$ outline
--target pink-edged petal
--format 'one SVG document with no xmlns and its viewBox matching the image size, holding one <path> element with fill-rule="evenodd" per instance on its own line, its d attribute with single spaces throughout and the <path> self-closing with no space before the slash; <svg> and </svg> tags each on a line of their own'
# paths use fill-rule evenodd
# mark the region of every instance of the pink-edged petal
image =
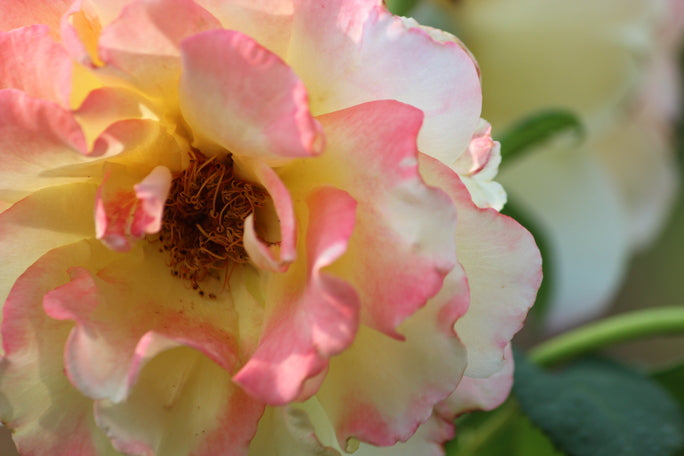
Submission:
<svg viewBox="0 0 684 456">
<path fill-rule="evenodd" d="M 65 11 L 66 12 L 73 0 L 60 0 L 42 1 L 38 6 L 35 1 L 27 0 L 4 0 L 2 4 L 2 13 L 0 16 L 0 31 L 6 31 L 12 29 L 35 24 L 46 24 L 56 37 L 58 34 L 60 18 Z"/>
<path fill-rule="evenodd" d="M 500 211 L 505 204 L 507 196 L 502 186 L 492 180 L 496 177 L 501 160 L 501 144 L 491 138 L 491 125 L 482 118 L 478 127 L 474 134 L 468 148 L 452 165 L 453 169 L 457 172 L 468 190 L 474 203 L 479 207 L 484 208 L 490 207 Z"/>
<path fill-rule="evenodd" d="M 440 289 L 444 277 L 456 263 L 454 232 L 456 228 L 456 215 L 451 199 L 440 190 L 428 187 L 418 173 L 416 137 L 421 126 L 422 113 L 415 108 L 395 101 L 377 101 L 319 117 L 330 141 L 325 153 L 314 159 L 296 162 L 281 171 L 280 175 L 294 194 L 304 185 L 330 184 L 345 190 L 358 202 L 357 223 L 347 253 L 332 268 L 347 278 L 359 293 L 362 304 L 362 320 L 365 324 L 398 338 L 397 326 L 421 307 Z"/>
<path fill-rule="evenodd" d="M 211 14 L 191 0 L 134 0 L 124 7 L 119 17 L 103 29 L 99 41 L 99 56 L 105 64 L 111 65 L 124 72 L 131 83 L 141 90 L 158 96 L 175 98 L 180 70 L 180 41 L 203 31 L 221 28 L 220 24 Z"/>
<path fill-rule="evenodd" d="M 11 286 L 28 267 L 49 250 L 59 246 L 69 244 L 94 235 L 94 226 L 92 214 L 92 207 L 96 188 L 94 184 L 86 183 L 79 183 L 47 188 L 36 192 L 18 202 L 0 214 L 0 258 L 10 259 L 0 269 L 0 303 L 4 302 Z"/>
<path fill-rule="evenodd" d="M 248 396 L 238 387 L 231 382 L 229 373 L 200 353 L 187 347 L 181 347 L 163 352 L 150 361 L 141 372 L 138 381 L 125 402 L 115 404 L 108 401 L 98 401 L 95 407 L 96 421 L 111 439 L 114 446 L 125 454 L 179 456 L 247 455 L 249 443 L 256 431 L 258 421 L 263 411 L 263 405 Z"/>
<path fill-rule="evenodd" d="M 259 160 L 249 160 L 247 165 L 242 167 L 249 170 L 255 180 L 261 184 L 268 192 L 273 202 L 280 229 L 279 242 L 273 245 L 269 245 L 258 237 L 255 227 L 255 214 L 250 214 L 245 221 L 244 232 L 244 247 L 253 263 L 263 270 L 284 272 L 288 266 L 296 257 L 296 238 L 297 234 L 292 200 L 287 188 L 272 168 Z"/>
<path fill-rule="evenodd" d="M 28 193 L 48 186 L 72 182 L 78 178 L 60 176 L 58 172 L 60 168 L 87 162 L 88 158 L 84 156 L 86 145 L 82 131 L 71 113 L 52 102 L 35 99 L 15 89 L 0 90 L 0 149 L 2 153 L 3 162 L 0 168 L 0 199 L 12 202 L 17 200 Z"/>
<path fill-rule="evenodd" d="M 445 456 L 444 444 L 455 436 L 454 426 L 450 420 L 446 420 L 433 414 L 425 423 L 421 424 L 415 434 L 407 442 L 400 442 L 390 447 L 379 447 L 361 443 L 359 449 L 353 454 L 356 456 Z"/>
<path fill-rule="evenodd" d="M 7 88 L 19 89 L 33 97 L 56 102 L 66 106 L 71 88 L 71 70 L 73 65 L 66 52 L 50 35 L 48 26 L 34 25 L 4 33 L 0 31 L 0 59 L 3 63 L 0 67 L 0 89 Z M 45 74 L 48 68 L 49 75 Z"/>
<path fill-rule="evenodd" d="M 422 423 L 429 419 L 436 404 L 444 399 L 456 389 L 466 366 L 466 350 L 453 331 L 454 324 L 468 309 L 468 284 L 462 269 L 458 266 L 444 279 L 444 285 L 437 295 L 401 325 L 400 329 L 406 340 L 401 341 L 361 325 L 353 345 L 343 353 L 331 360 L 328 374 L 316 396 L 330 417 L 341 449 L 346 447 L 356 440 L 380 446 L 386 446 L 410 439 Z"/>
<path fill-rule="evenodd" d="M 81 126 L 91 150 L 91 155 L 99 156 L 105 153 L 112 155 L 120 151 L 113 147 L 105 148 L 101 143 L 110 143 L 115 141 L 110 138 L 111 134 L 108 130 L 118 123 L 133 120 L 159 120 L 158 108 L 149 100 L 132 90 L 119 87 L 105 87 L 92 90 L 74 113 L 76 118 Z"/>
<path fill-rule="evenodd" d="M 155 338 L 160 337 L 197 349 L 227 371 L 232 371 L 236 362 L 235 323 L 229 304 L 207 306 L 205 299 L 179 279 L 172 277 L 163 257 L 151 246 L 140 248 L 125 255 L 117 254 L 95 243 L 91 247 L 100 263 L 73 264 L 69 271 L 72 280 L 46 294 L 44 304 L 46 312 L 55 319 L 74 320 L 76 324 L 69 337 L 65 352 L 65 368 L 70 380 L 81 392 L 93 398 L 120 402 L 127 397 L 144 363 L 165 347 L 160 347 Z"/>
<path fill-rule="evenodd" d="M 344 350 L 353 340 L 359 323 L 359 302 L 355 291 L 345 282 L 322 271 L 344 253 L 354 226 L 356 202 L 344 192 L 331 188 L 320 188 L 308 198 L 309 220 L 306 235 L 307 266 L 305 284 L 301 284 L 301 271 L 290 270 L 288 275 L 274 278 L 274 284 L 267 291 L 267 302 L 274 299 L 277 307 L 269 312 L 262 337 L 255 352 L 233 379 L 249 393 L 272 405 L 282 405 L 313 391 L 303 385 L 307 380 L 321 373 L 327 366 L 328 358 Z"/>
<path fill-rule="evenodd" d="M 199 34 L 185 40 L 182 44 L 182 72 L 180 90 L 180 102 L 183 115 L 200 141 L 208 140 L 238 155 L 260 157 L 273 161 L 281 161 L 287 158 L 316 155 L 321 152 L 324 145 L 323 133 L 319 124 L 310 114 L 306 89 L 295 73 L 276 55 L 264 48 L 251 38 L 238 32 L 226 30 L 216 30 Z"/>
<path fill-rule="evenodd" d="M 467 190 L 455 172 L 438 161 L 422 154 L 420 160 L 420 169 L 427 182 L 440 187 L 450 195 L 458 210 L 459 218 L 455 234 L 459 261 L 466 271 L 471 291 L 471 300 L 469 310 L 456 324 L 456 332 L 468 350 L 468 364 L 466 375 L 473 377 L 488 377 L 501 369 L 504 363 L 504 352 L 512 337 L 521 327 L 528 311 L 534 302 L 541 279 L 541 257 L 532 236 L 514 220 L 491 209 L 480 209 L 475 206 Z"/>
<path fill-rule="evenodd" d="M 126 185 L 128 179 L 109 176 L 105 177 L 105 181 L 98 189 L 95 204 L 96 237 L 113 250 L 122 251 L 128 251 L 136 240 L 140 240 L 148 234 L 153 234 L 160 231 L 164 205 L 171 187 L 172 175 L 168 168 L 161 166 L 157 166 L 141 181 L 130 186 Z"/>
<path fill-rule="evenodd" d="M 16 282 L 3 308 L 2 338 L 5 355 L 0 364 L 0 389 L 3 393 L 3 398 L 0 402 L 0 418 L 4 424 L 13 430 L 13 437 L 21 454 L 33 456 L 51 456 L 62 454 L 81 456 L 117 456 L 106 437 L 94 423 L 91 400 L 85 397 L 71 385 L 64 374 L 63 349 L 72 324 L 52 319 L 45 314 L 42 307 L 43 294 L 69 280 L 64 271 L 73 263 L 88 261 L 90 250 L 86 243 L 78 243 L 67 249 L 59 249 L 51 251 L 34 263 Z"/>
<path fill-rule="evenodd" d="M 219 19 L 224 29 L 235 30 L 253 38 L 263 46 L 281 57 L 285 58 L 292 26 L 293 0 L 235 0 L 228 2 L 221 0 L 194 0 L 208 10 Z"/>
<path fill-rule="evenodd" d="M 454 37 L 436 37 L 436 33 L 419 27 L 412 21 L 392 16 L 379 0 L 323 0 L 297 3 L 294 19 L 293 32 L 287 60 L 304 81 L 310 94 L 312 110 L 316 115 L 330 112 L 372 100 L 393 99 L 413 105 L 425 112 L 425 121 L 418 138 L 420 150 L 449 164 L 465 151 L 477 126 L 481 107 L 481 95 L 478 71 L 472 57 Z"/>
<path fill-rule="evenodd" d="M 464 376 L 456 390 L 444 401 L 438 405 L 437 409 L 440 415 L 449 420 L 453 420 L 456 416 L 467 412 L 479 410 L 491 410 L 502 404 L 509 395 L 513 382 L 514 363 L 510 343 L 504 353 L 504 363 L 501 370 L 485 378 L 477 378 Z"/>
<path fill-rule="evenodd" d="M 527 155 L 512 163 L 501 173 L 500 180 L 546 236 L 552 256 L 546 260 L 553 262 L 551 270 L 553 287 L 545 317 L 546 330 L 556 331 L 576 325 L 585 320 L 596 317 L 608 306 L 625 273 L 630 248 L 629 231 L 619 191 L 612 177 L 587 145 L 580 147 L 571 142 L 557 141 L 531 151 Z M 555 176 L 550 181 L 546 176 Z"/>
</svg>

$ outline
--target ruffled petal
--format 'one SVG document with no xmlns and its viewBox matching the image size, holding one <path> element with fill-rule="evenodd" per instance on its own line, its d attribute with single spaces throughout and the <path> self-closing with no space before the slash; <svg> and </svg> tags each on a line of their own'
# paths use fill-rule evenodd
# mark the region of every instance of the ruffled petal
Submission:
<svg viewBox="0 0 684 456">
<path fill-rule="evenodd" d="M 367 103 L 320 117 L 330 143 L 324 154 L 314 159 L 299 161 L 281 170 L 280 174 L 293 195 L 306 194 L 302 187 L 328 184 L 345 190 L 358 202 L 356 227 L 347 252 L 332 268 L 350 281 L 359 294 L 362 302 L 362 322 L 396 338 L 402 338 L 396 328 L 404 320 L 425 304 L 427 299 L 437 293 L 444 277 L 456 263 L 454 233 L 456 225 L 456 214 L 450 199 L 440 190 L 428 187 L 418 173 L 417 163 L 416 136 L 421 126 L 422 114 L 416 108 L 394 101 L 380 101 Z"/>
<path fill-rule="evenodd" d="M 105 176 L 105 182 L 98 188 L 95 205 L 96 237 L 113 250 L 124 252 L 130 250 L 134 242 L 141 239 L 147 235 L 157 233 L 161 228 L 164 205 L 171 187 L 172 175 L 168 168 L 161 166 L 156 166 L 142 181 L 128 186 L 126 176 Z"/>
<path fill-rule="evenodd" d="M 99 264 L 72 264 L 69 272 L 72 280 L 46 294 L 44 301 L 45 310 L 51 317 L 61 320 L 74 320 L 76 324 L 69 337 L 65 353 L 66 372 L 73 384 L 83 393 L 92 398 L 120 402 L 127 397 L 146 361 L 164 348 L 153 342 L 157 336 L 197 349 L 227 371 L 232 371 L 236 362 L 235 319 L 228 303 L 214 306 L 214 300 L 203 298 L 180 279 L 172 277 L 163 257 L 151 244 L 124 255 L 114 253 L 93 243 L 93 255 L 101 259 Z M 229 299 L 229 295 L 223 294 L 221 299 Z"/>
<path fill-rule="evenodd" d="M 86 183 L 80 183 L 48 188 L 36 192 L 18 202 L 0 214 L 0 258 L 12 258 L 0 267 L 0 304 L 4 302 L 11 286 L 24 271 L 44 254 L 51 249 L 93 236 L 95 231 L 92 214 L 92 208 L 96 188 L 94 184 Z"/>
<path fill-rule="evenodd" d="M 181 47 L 183 66 L 180 90 L 181 107 L 183 115 L 199 139 L 213 142 L 237 155 L 261 157 L 275 163 L 286 158 L 316 155 L 321 152 L 324 142 L 321 127 L 309 112 L 306 89 L 295 73 L 277 56 L 261 46 L 251 38 L 238 32 L 226 30 L 216 30 L 196 35 L 184 41 Z"/>
<path fill-rule="evenodd" d="M 270 245 L 258 237 L 255 226 L 255 217 L 252 213 L 245 219 L 244 234 L 244 246 L 252 262 L 261 269 L 276 272 L 282 272 L 286 271 L 290 263 L 296 259 L 296 239 L 297 233 L 295 223 L 295 218 L 292 200 L 286 187 L 276 173 L 267 165 L 258 159 L 248 161 L 249 165 L 241 167 L 250 171 L 250 175 L 266 189 L 272 199 L 279 228 L 279 241 Z"/>
<path fill-rule="evenodd" d="M 471 299 L 469 310 L 456 324 L 455 329 L 468 351 L 468 365 L 465 375 L 473 377 L 487 377 L 501 370 L 504 363 L 504 352 L 512 337 L 521 327 L 528 311 L 534 302 L 541 280 L 541 257 L 532 236 L 514 220 L 491 209 L 480 209 L 475 206 L 467 190 L 455 172 L 439 162 L 425 155 L 420 156 L 420 169 L 427 182 L 441 188 L 449 194 L 458 210 L 459 218 L 455 233 L 459 261 L 465 270 L 470 287 Z"/>
<path fill-rule="evenodd" d="M 467 151 L 454 162 L 452 168 L 458 173 L 469 192 L 474 203 L 481 208 L 491 207 L 500 212 L 506 201 L 506 194 L 502 186 L 492 180 L 496 177 L 501 160 L 501 144 L 491 138 L 491 125 L 481 118 L 479 127 L 474 133 Z"/>
<path fill-rule="evenodd" d="M 356 440 L 380 446 L 386 446 L 410 439 L 421 424 L 429 419 L 436 404 L 444 399 L 457 387 L 466 366 L 466 351 L 454 332 L 454 324 L 468 309 L 468 285 L 462 269 L 456 266 L 446 278 L 440 292 L 421 309 L 403 323 L 400 329 L 406 340 L 399 341 L 362 325 L 353 345 L 343 353 L 331 360 L 327 377 L 316 396 L 328 414 L 333 424 L 340 447 L 347 448 Z"/>
<path fill-rule="evenodd" d="M 247 455 L 250 441 L 254 435 L 264 407 L 230 382 L 230 374 L 197 351 L 185 346 L 163 352 L 150 361 L 141 372 L 138 381 L 125 402 L 116 404 L 108 401 L 97 401 L 95 407 L 96 421 L 111 439 L 115 448 L 127 454 L 142 455 L 185 456 Z"/>
<path fill-rule="evenodd" d="M 85 178 L 63 177 L 58 174 L 60 168 L 87 162 L 85 140 L 82 132 L 71 113 L 52 102 L 34 99 L 16 89 L 0 90 L 0 148 L 3 154 L 3 163 L 0 169 L 0 199 L 10 202 L 16 201 L 30 192 L 53 185 L 68 183 Z"/>
<path fill-rule="evenodd" d="M 72 63 L 64 49 L 53 40 L 49 33 L 48 26 L 34 25 L 4 33 L 0 32 L 0 59 L 3 63 L 0 67 L 0 89 L 7 88 L 14 88 L 22 91 L 35 98 L 39 98 L 55 102 L 67 107 L 71 86 L 71 75 Z M 8 5 L 3 5 L 3 16 L 6 9 Z M 47 78 L 46 71 L 51 72 Z"/>
<path fill-rule="evenodd" d="M 13 438 L 21 454 L 36 456 L 53 456 L 59 454 L 83 456 L 118 456 L 105 436 L 93 422 L 92 401 L 84 396 L 70 384 L 64 373 L 63 348 L 72 326 L 71 322 L 58 321 L 50 318 L 44 313 L 42 306 L 43 295 L 68 280 L 64 271 L 73 264 L 90 261 L 90 250 L 87 243 L 78 243 L 67 248 L 53 250 L 34 263 L 16 282 L 4 306 L 2 328 L 3 346 L 5 354 L 0 365 L 0 387 L 3 393 L 0 403 L 0 418 L 13 432 Z"/>
<path fill-rule="evenodd" d="M 449 421 L 445 420 L 439 416 L 433 415 L 425 423 L 421 424 L 415 434 L 407 442 L 400 442 L 391 447 L 379 447 L 361 443 L 359 449 L 353 454 L 356 456 L 445 456 L 444 443 L 450 440 L 454 437 L 454 425 Z"/>
<path fill-rule="evenodd" d="M 171 100 L 176 99 L 178 79 L 180 75 L 180 41 L 203 31 L 221 28 L 220 24 L 211 14 L 191 0 L 136 0 L 129 2 L 114 21 L 102 30 L 99 40 L 99 55 L 103 62 L 122 71 L 133 85 L 144 92 Z"/>
<path fill-rule="evenodd" d="M 302 397 L 302 393 L 312 393 L 304 385 L 306 380 L 319 374 L 326 368 L 329 357 L 339 353 L 351 344 L 358 326 L 359 316 L 359 306 L 357 294 L 347 283 L 320 270 L 331 264 L 345 252 L 355 221 L 355 201 L 344 192 L 330 188 L 321 188 L 308 198 L 309 219 L 306 237 L 307 260 L 306 281 L 303 287 L 299 285 L 301 272 L 293 270 L 287 275 L 273 279 L 274 283 L 267 291 L 267 302 L 276 301 L 276 308 L 269 313 L 264 332 L 256 351 L 233 379 L 251 394 L 272 405 L 281 405 Z"/>
<path fill-rule="evenodd" d="M 472 58 L 456 38 L 444 33 L 438 38 L 434 32 L 419 27 L 414 21 L 391 16 L 380 0 L 326 0 L 321 1 L 298 2 L 294 17 L 293 32 L 287 60 L 304 81 L 310 93 L 312 110 L 316 115 L 331 112 L 372 100 L 393 99 L 415 106 L 425 113 L 425 121 L 418 138 L 418 145 L 420 150 L 449 164 L 465 151 L 478 124 L 481 106 L 481 95 L 478 71 Z M 388 77 L 399 72 L 402 77 Z"/>
<path fill-rule="evenodd" d="M 464 376 L 457 388 L 447 399 L 438 405 L 437 409 L 440 415 L 451 421 L 457 416 L 463 413 L 479 410 L 491 410 L 502 404 L 509 395 L 513 382 L 514 363 L 510 343 L 504 353 L 504 364 L 499 371 L 486 378 L 477 378 Z"/>
</svg>

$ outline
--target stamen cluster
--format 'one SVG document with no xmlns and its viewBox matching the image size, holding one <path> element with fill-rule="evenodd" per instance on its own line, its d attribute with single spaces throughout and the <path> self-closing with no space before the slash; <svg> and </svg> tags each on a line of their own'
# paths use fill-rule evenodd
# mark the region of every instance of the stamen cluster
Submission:
<svg viewBox="0 0 684 456">
<path fill-rule="evenodd" d="M 174 178 L 165 207 L 161 230 L 158 239 L 162 244 L 161 250 L 169 253 L 168 263 L 173 275 L 190 281 L 194 289 L 199 289 L 199 283 L 210 275 L 218 277 L 230 266 L 236 263 L 246 263 L 248 257 L 243 245 L 244 220 L 257 209 L 264 206 L 268 195 L 262 188 L 235 177 L 231 155 L 221 157 L 213 156 L 208 158 L 199 152 L 191 149 L 189 167 Z"/>
</svg>

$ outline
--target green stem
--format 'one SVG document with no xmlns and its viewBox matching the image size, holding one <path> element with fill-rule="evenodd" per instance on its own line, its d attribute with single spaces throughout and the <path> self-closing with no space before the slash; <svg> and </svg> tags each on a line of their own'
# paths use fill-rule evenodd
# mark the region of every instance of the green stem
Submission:
<svg viewBox="0 0 684 456">
<path fill-rule="evenodd" d="M 611 344 L 648 336 L 661 335 L 676 333 L 684 333 L 684 306 L 679 306 L 635 311 L 611 317 L 589 324 L 559 335 L 538 345 L 529 351 L 529 358 L 538 365 L 546 366 L 558 363 L 582 354 Z"/>
<path fill-rule="evenodd" d="M 400 16 L 407 16 L 410 12 L 416 5 L 418 2 L 418 0 L 386 0 L 386 4 L 389 10 L 394 14 Z"/>
</svg>

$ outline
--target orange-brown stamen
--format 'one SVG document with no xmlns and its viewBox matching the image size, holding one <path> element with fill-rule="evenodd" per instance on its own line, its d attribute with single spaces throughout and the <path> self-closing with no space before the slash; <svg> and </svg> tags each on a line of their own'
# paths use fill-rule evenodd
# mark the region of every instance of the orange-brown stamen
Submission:
<svg viewBox="0 0 684 456">
<path fill-rule="evenodd" d="M 190 151 L 190 164 L 183 172 L 175 176 L 165 206 L 161 230 L 157 238 L 162 245 L 160 250 L 169 253 L 168 263 L 173 275 L 188 280 L 194 289 L 199 289 L 199 283 L 210 275 L 218 278 L 236 263 L 245 263 L 248 258 L 243 246 L 244 220 L 257 209 L 265 205 L 268 195 L 262 188 L 235 177 L 231 155 L 221 158 L 214 157 L 208 158 L 196 151 Z"/>
</svg>

